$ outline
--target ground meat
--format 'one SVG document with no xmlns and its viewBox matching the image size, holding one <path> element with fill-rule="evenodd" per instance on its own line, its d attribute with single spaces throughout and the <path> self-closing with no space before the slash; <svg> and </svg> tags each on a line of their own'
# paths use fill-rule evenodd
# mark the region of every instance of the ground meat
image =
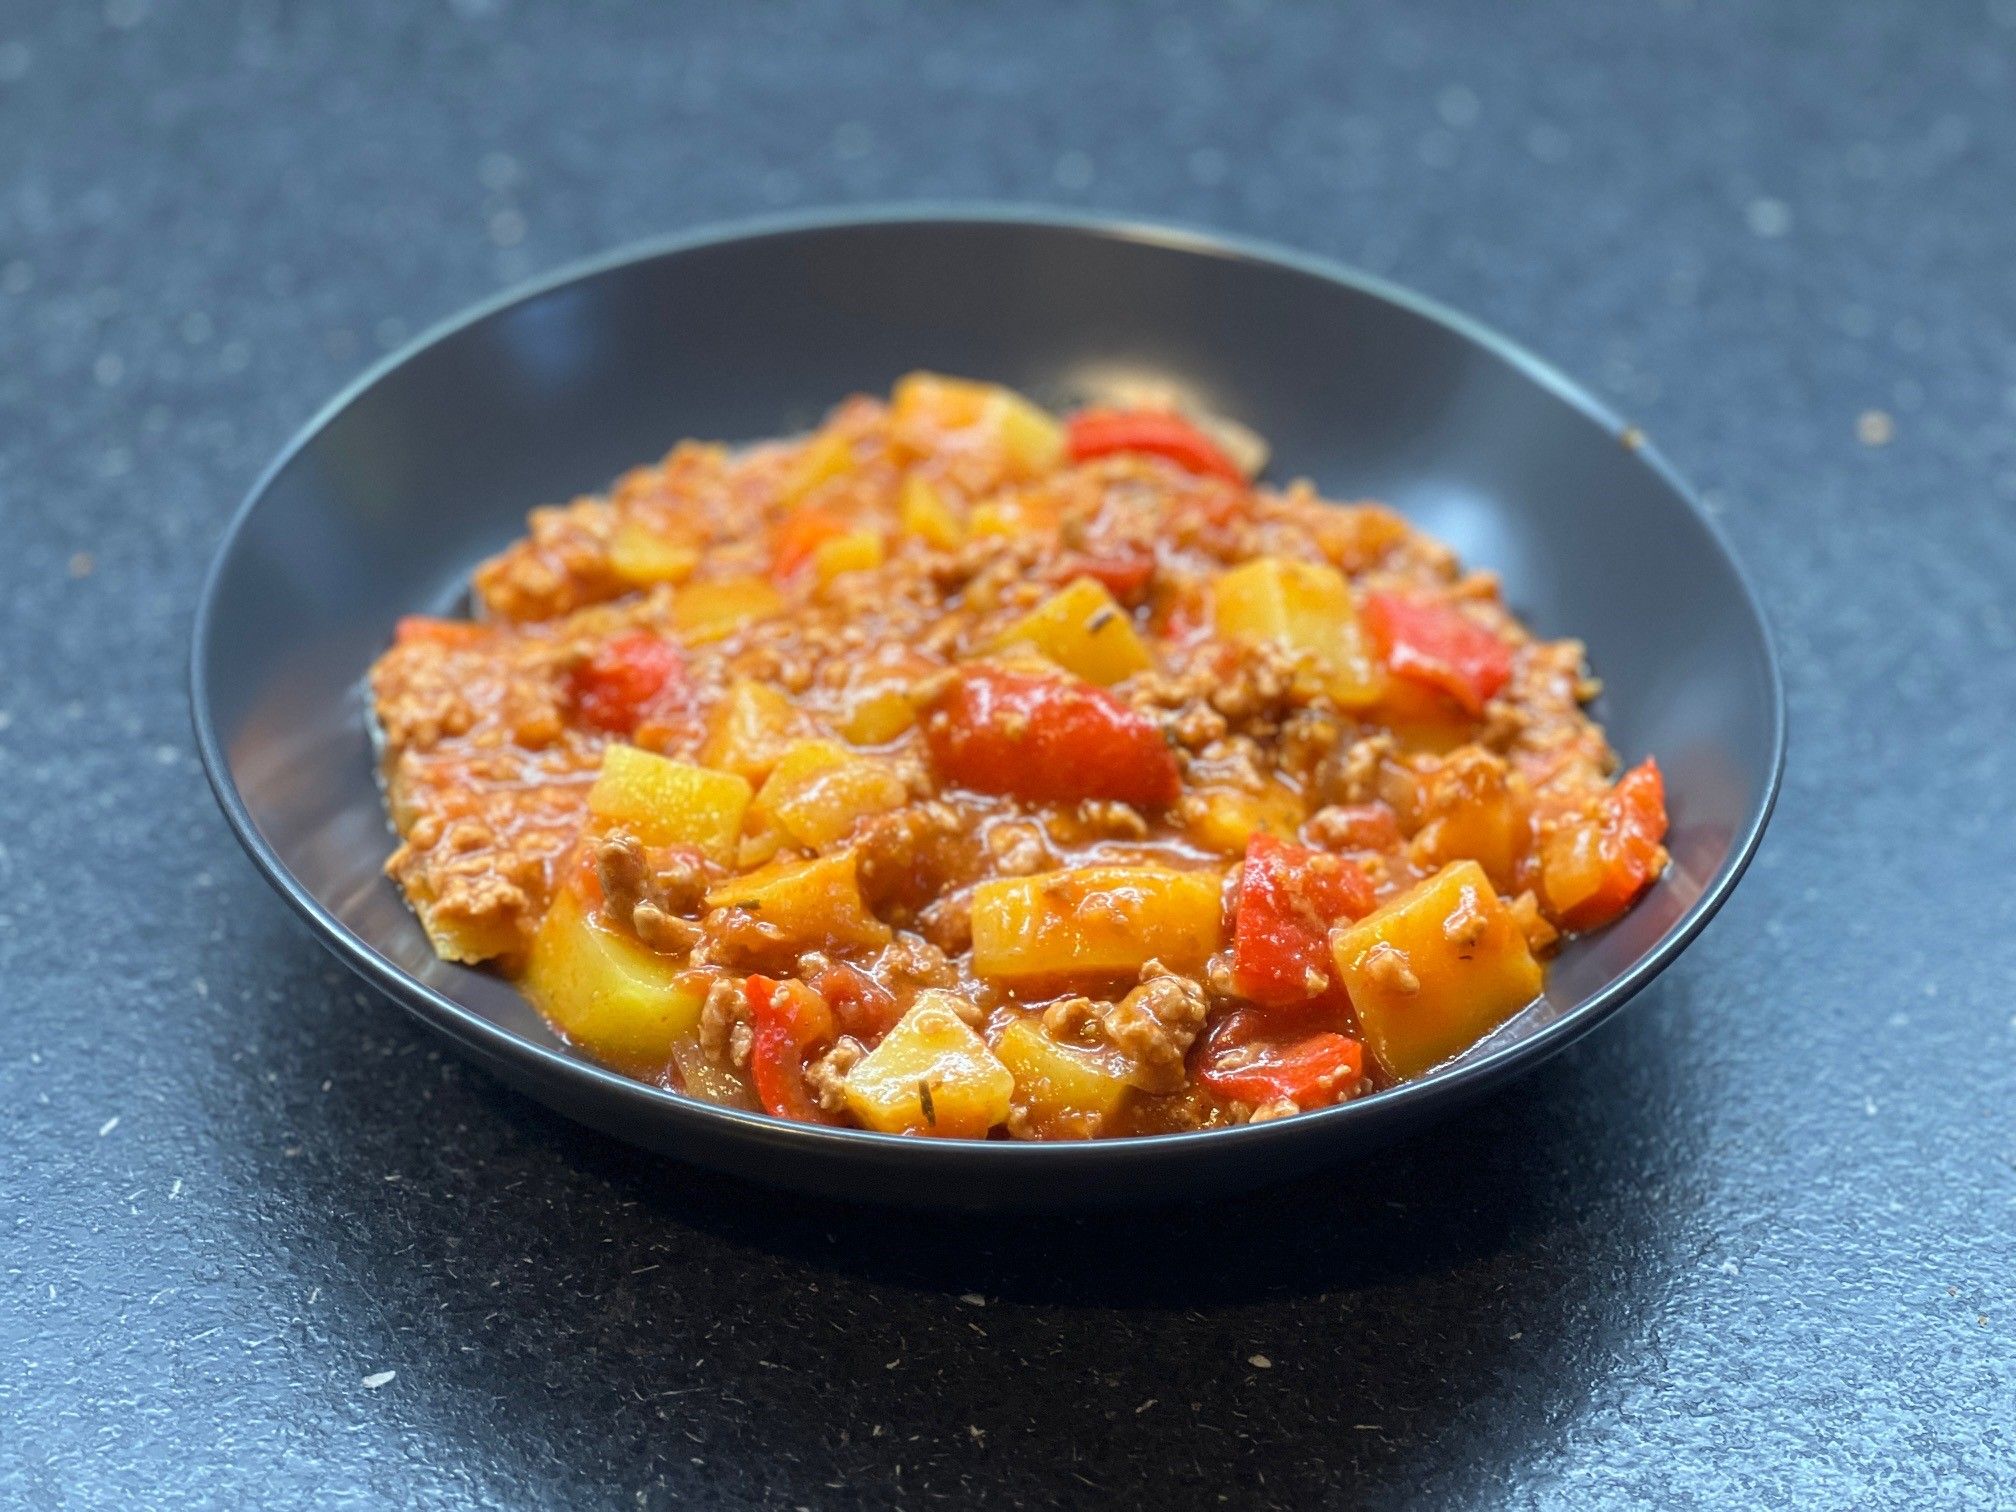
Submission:
<svg viewBox="0 0 2016 1512">
<path fill-rule="evenodd" d="M 1355 740 L 1341 751 L 1335 751 L 1318 764 L 1312 784 L 1318 801 L 1324 804 L 1350 805 L 1363 803 L 1377 795 L 1381 765 L 1398 747 L 1391 734 L 1380 733 Z"/>
<path fill-rule="evenodd" d="M 747 1066 L 752 1033 L 748 998 L 744 983 L 728 976 L 713 981 L 704 1000 L 698 1026 L 698 1039 L 703 1052 L 718 1064 L 743 1068 Z"/>
<path fill-rule="evenodd" d="M 944 952 L 915 933 L 899 932 L 879 961 L 880 973 L 892 986 L 951 987 L 958 982 L 958 970 Z"/>
<path fill-rule="evenodd" d="M 1129 1080 L 1146 1092 L 1175 1092 L 1185 1081 L 1184 1057 L 1203 1026 L 1209 1008 L 1206 993 L 1196 981 L 1169 972 L 1159 961 L 1150 961 L 1143 969 L 1143 982 L 1103 1015 L 1108 1039 L 1133 1062 Z"/>
<path fill-rule="evenodd" d="M 1209 1004 L 1205 989 L 1196 981 L 1171 973 L 1157 960 L 1143 968 L 1142 982 L 1117 1003 L 1101 1003 L 1083 996 L 1064 998 L 1043 1011 L 1044 1029 L 1062 1044 L 1109 1045 L 1128 1057 L 1130 1082 L 1146 1093 L 1171 1093 L 1185 1085 L 1184 1059 L 1206 1019 Z"/>
<path fill-rule="evenodd" d="M 806 1082 L 820 1108 L 827 1113 L 839 1113 L 845 1106 L 844 1085 L 845 1077 L 867 1052 L 862 1044 L 851 1036 L 841 1036 L 830 1049 L 808 1062 L 805 1069 Z"/>
</svg>

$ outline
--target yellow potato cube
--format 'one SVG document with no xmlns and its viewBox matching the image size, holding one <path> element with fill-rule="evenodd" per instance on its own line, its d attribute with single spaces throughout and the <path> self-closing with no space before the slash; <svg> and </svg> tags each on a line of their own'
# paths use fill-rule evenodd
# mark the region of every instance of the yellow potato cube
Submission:
<svg viewBox="0 0 2016 1512">
<path fill-rule="evenodd" d="M 753 783 L 761 783 L 790 743 L 804 730 L 807 721 L 784 694 L 764 684 L 745 679 L 732 684 L 710 718 L 709 732 L 700 754 L 704 765 L 738 774 Z"/>
<path fill-rule="evenodd" d="M 1333 956 L 1373 1056 L 1394 1077 L 1413 1077 L 1460 1053 L 1532 1000 L 1540 992 L 1542 973 L 1514 916 L 1474 860 L 1449 865 L 1333 936 Z"/>
<path fill-rule="evenodd" d="M 665 583 L 682 583 L 691 575 L 699 560 L 699 550 L 690 542 L 654 529 L 634 517 L 626 517 L 617 522 L 611 537 L 609 554 L 611 567 L 629 583 L 641 587 Z"/>
<path fill-rule="evenodd" d="M 1179 871 L 1161 866 L 1105 866 L 1075 868 L 984 882 L 975 888 L 971 915 L 973 970 L 994 981 L 1094 975 L 1119 977 L 1135 974 L 1153 958 L 1179 971 L 1200 971 L 1222 938 L 1221 876 L 1215 871 Z"/>
<path fill-rule="evenodd" d="M 606 825 L 624 828 L 648 846 L 688 845 L 725 864 L 734 861 L 745 816 L 752 794 L 751 784 L 739 776 L 666 758 L 629 745 L 613 744 L 604 749 L 600 774 L 588 794 L 589 813 Z"/>
<path fill-rule="evenodd" d="M 1230 855 L 1242 855 L 1250 838 L 1257 832 L 1292 839 L 1304 818 L 1305 804 L 1293 791 L 1272 782 L 1259 794 L 1231 788 L 1212 789 L 1199 795 L 1194 818 L 1184 811 L 1191 838 L 1204 848 Z"/>
<path fill-rule="evenodd" d="M 651 951 L 632 938 L 607 927 L 587 913 L 572 888 L 561 890 L 537 931 L 519 985 L 536 1006 L 575 1044 L 629 1072 L 650 1073 L 664 1068 L 675 1042 L 695 1032 L 705 996 L 704 980 L 686 971 L 683 963 Z"/>
<path fill-rule="evenodd" d="M 675 594 L 671 608 L 672 623 L 692 642 L 705 642 L 725 638 L 746 623 L 774 616 L 782 610 L 786 600 L 776 587 L 764 578 L 752 576 L 706 580 L 687 584 Z"/>
<path fill-rule="evenodd" d="M 871 947 L 885 944 L 892 938 L 890 928 L 870 912 L 859 888 L 856 852 L 849 850 L 813 859 L 778 861 L 725 883 L 709 893 L 705 902 L 713 908 L 740 908 L 778 929 L 786 942 L 801 949 Z"/>
<path fill-rule="evenodd" d="M 966 537 L 965 523 L 939 489 L 921 475 L 913 474 L 905 479 L 900 498 L 900 520 L 903 531 L 941 549 L 949 549 L 962 543 Z"/>
<path fill-rule="evenodd" d="M 999 1036 L 993 1052 L 1015 1079 L 1014 1103 L 1023 1108 L 1036 1132 L 1052 1137 L 1090 1137 L 1119 1109 L 1131 1090 L 1125 1062 L 1116 1055 L 1058 1043 L 1034 1018 L 1014 1020 Z"/>
<path fill-rule="evenodd" d="M 785 503 L 798 503 L 821 485 L 847 473 L 853 466 L 852 445 L 844 436 L 831 432 L 820 432 L 806 443 L 793 463 L 780 491 Z"/>
<path fill-rule="evenodd" d="M 1259 558 L 1223 574 L 1213 585 L 1214 623 L 1221 636 L 1248 642 L 1275 641 L 1291 651 L 1310 653 L 1325 670 L 1329 693 L 1341 706 L 1364 707 L 1379 699 L 1386 680 L 1361 630 L 1349 582 L 1330 566 L 1278 558 Z"/>
<path fill-rule="evenodd" d="M 875 1049 L 849 1070 L 842 1087 L 847 1106 L 866 1127 L 886 1133 L 978 1138 L 1006 1119 L 1016 1080 L 954 1009 L 949 992 L 925 991 Z"/>
<path fill-rule="evenodd" d="M 756 798 L 751 816 L 759 826 L 775 825 L 796 843 L 817 850 L 845 837 L 861 818 L 895 809 L 908 801 L 909 792 L 902 778 L 885 763 L 857 755 L 832 740 L 802 740 L 794 743 L 782 754 Z"/>
<path fill-rule="evenodd" d="M 921 372 L 910 374 L 898 382 L 892 396 L 892 415 L 899 427 L 921 423 L 944 429 L 981 429 L 999 444 L 1003 456 L 1019 472 L 1032 477 L 1053 467 L 1064 452 L 1064 429 L 1054 417 L 1016 392 L 1000 386 Z"/>
<path fill-rule="evenodd" d="M 812 561 L 818 581 L 824 584 L 845 573 L 872 569 L 881 565 L 885 559 L 885 546 L 880 533 L 864 529 L 845 532 L 822 541 L 812 552 Z"/>
<path fill-rule="evenodd" d="M 839 728 L 844 738 L 855 745 L 870 746 L 886 744 L 910 729 L 916 723 L 916 707 L 907 691 L 901 688 L 885 687 L 865 693 L 851 706 Z"/>
<path fill-rule="evenodd" d="M 1103 584 L 1089 577 L 1080 577 L 1049 597 L 997 637 L 990 649 L 997 650 L 1026 643 L 1047 659 L 1087 681 L 1104 686 L 1112 684 L 1151 666 L 1151 658 L 1126 611 L 1120 607 Z"/>
</svg>

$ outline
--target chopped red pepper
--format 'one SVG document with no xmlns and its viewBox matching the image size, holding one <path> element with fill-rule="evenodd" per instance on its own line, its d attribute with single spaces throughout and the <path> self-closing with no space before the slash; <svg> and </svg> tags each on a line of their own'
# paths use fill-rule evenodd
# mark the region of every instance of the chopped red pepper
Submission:
<svg viewBox="0 0 2016 1512">
<path fill-rule="evenodd" d="M 800 982 L 750 976 L 745 986 L 752 1022 L 750 1069 L 755 1091 L 764 1109 L 775 1116 L 802 1122 L 829 1123 L 834 1120 L 817 1105 L 807 1085 L 803 1069 L 808 1054 L 835 1039 L 834 1015 L 823 998 Z"/>
<path fill-rule="evenodd" d="M 1649 758 L 1625 774 L 1599 802 L 1595 814 L 1584 823 L 1564 823 L 1550 836 L 1542 857 L 1542 886 L 1554 917 L 1563 927 L 1574 930 L 1594 929 L 1615 920 L 1663 869 L 1667 858 L 1662 842 L 1668 827 L 1662 774 L 1655 759 Z"/>
<path fill-rule="evenodd" d="M 1067 556 L 1052 575 L 1056 581 L 1067 582 L 1080 577 L 1090 577 L 1102 584 L 1119 602 L 1130 607 L 1138 603 L 1154 574 L 1156 565 L 1152 553 L 1144 548 Z"/>
<path fill-rule="evenodd" d="M 1471 621 L 1452 605 L 1377 592 L 1369 596 L 1364 607 L 1364 624 L 1393 674 L 1447 693 L 1471 715 L 1481 714 L 1487 701 L 1505 686 L 1512 672 L 1512 650 L 1499 637 Z"/>
<path fill-rule="evenodd" d="M 807 566 L 819 546 L 828 540 L 846 533 L 848 527 L 832 515 L 814 510 L 799 510 L 777 527 L 774 538 L 772 575 L 779 580 L 790 578 Z"/>
<path fill-rule="evenodd" d="M 838 1033 L 848 1035 L 872 1047 L 893 1027 L 901 1015 L 896 996 L 866 972 L 848 963 L 835 963 L 820 973 L 810 984 L 832 1010 Z"/>
<path fill-rule="evenodd" d="M 1236 464 L 1201 430 L 1173 413 L 1148 410 L 1087 409 L 1069 418 L 1067 429 L 1067 449 L 1075 462 L 1117 453 L 1138 452 L 1160 456 L 1196 474 L 1216 476 L 1241 485 L 1247 480 Z"/>
<path fill-rule="evenodd" d="M 1288 1101 L 1301 1111 L 1328 1105 L 1353 1092 L 1364 1073 L 1364 1050 L 1359 1040 L 1331 1031 L 1282 1033 L 1262 1009 L 1236 1009 L 1213 1028 L 1204 1041 L 1195 1070 L 1197 1082 L 1221 1098 L 1238 1101 L 1257 1109 Z"/>
<path fill-rule="evenodd" d="M 1372 884 L 1358 864 L 1259 833 L 1249 840 L 1241 873 L 1234 922 L 1234 978 L 1240 992 L 1257 1003 L 1276 1005 L 1301 1002 L 1324 993 L 1334 970 L 1329 959 L 1328 932 L 1333 923 L 1357 919 L 1371 910 L 1374 900 Z"/>
<path fill-rule="evenodd" d="M 608 641 L 572 672 L 570 698 L 582 722 L 611 734 L 629 735 L 648 718 L 663 718 L 684 704 L 688 693 L 683 659 L 677 646 L 646 631 L 635 630 Z"/>
<path fill-rule="evenodd" d="M 1101 797 L 1146 807 L 1167 806 L 1180 795 L 1180 772 L 1158 726 L 1104 690 L 1065 676 L 976 667 L 964 671 L 937 700 L 924 725 L 934 766 L 949 781 L 980 792 L 1011 795 L 1032 801 L 1070 802 Z"/>
</svg>

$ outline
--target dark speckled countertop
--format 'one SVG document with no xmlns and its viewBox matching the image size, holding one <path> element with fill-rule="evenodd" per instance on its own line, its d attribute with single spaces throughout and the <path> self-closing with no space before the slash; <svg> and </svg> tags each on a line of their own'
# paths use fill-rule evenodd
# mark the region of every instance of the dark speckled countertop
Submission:
<svg viewBox="0 0 2016 1512">
<path fill-rule="evenodd" d="M 2016 4 L 2002 3 L 1193 5 L 178 4 L 26 0 L 0 8 L 0 1176 L 0 1500 L 25 1505 L 1159 1505 L 2016 1505 L 2016 276 Z M 1208 1212 L 1001 1225 L 833 1209 L 702 1178 L 584 1133 L 493 1085 L 331 964 L 238 854 L 193 762 L 182 683 L 191 601 L 226 516 L 261 466 L 333 390 L 408 335 L 523 276 L 630 239 L 755 211 L 913 196 L 1034 199 L 1190 220 L 1340 256 L 1452 302 L 1537 348 L 1640 422 L 1702 487 L 1760 581 L 1786 656 L 1794 747 L 1780 814 L 1753 872 L 1695 948 L 1613 1025 L 1469 1116 L 1355 1168 Z"/>
</svg>

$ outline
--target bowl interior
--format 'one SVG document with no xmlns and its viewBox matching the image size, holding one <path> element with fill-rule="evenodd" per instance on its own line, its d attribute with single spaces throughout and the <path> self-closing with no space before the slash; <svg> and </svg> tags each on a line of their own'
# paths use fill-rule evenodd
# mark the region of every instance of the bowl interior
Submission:
<svg viewBox="0 0 2016 1512">
<path fill-rule="evenodd" d="M 802 226 L 646 253 L 506 303 L 397 359 L 317 422 L 258 488 L 221 556 L 198 627 L 197 721 L 228 809 L 269 871 L 339 948 L 397 989 L 400 972 L 473 1015 L 441 1026 L 480 1041 L 486 1021 L 529 1045 L 571 1053 L 506 983 L 438 961 L 381 868 L 391 844 L 375 779 L 361 677 L 401 614 L 456 604 L 473 563 L 519 534 L 528 508 L 590 491 L 688 436 L 739 441 L 804 429 L 847 392 L 879 390 L 919 366 L 1000 380 L 1058 405 L 1098 396 L 1118 381 L 1153 378 L 1253 427 L 1273 444 L 1272 478 L 1308 477 L 1332 498 L 1382 498 L 1504 580 L 1508 600 L 1541 635 L 1582 637 L 1606 690 L 1595 711 L 1627 763 L 1655 752 L 1668 779 L 1673 867 L 1652 894 L 1618 924 L 1561 952 L 1542 1000 L 1465 1059 L 1473 1063 L 1649 976 L 1709 894 L 1731 882 L 1768 809 L 1780 746 L 1778 688 L 1765 632 L 1738 570 L 1669 473 L 1545 369 L 1391 291 L 1178 235 L 1054 223 L 958 219 Z"/>
</svg>

